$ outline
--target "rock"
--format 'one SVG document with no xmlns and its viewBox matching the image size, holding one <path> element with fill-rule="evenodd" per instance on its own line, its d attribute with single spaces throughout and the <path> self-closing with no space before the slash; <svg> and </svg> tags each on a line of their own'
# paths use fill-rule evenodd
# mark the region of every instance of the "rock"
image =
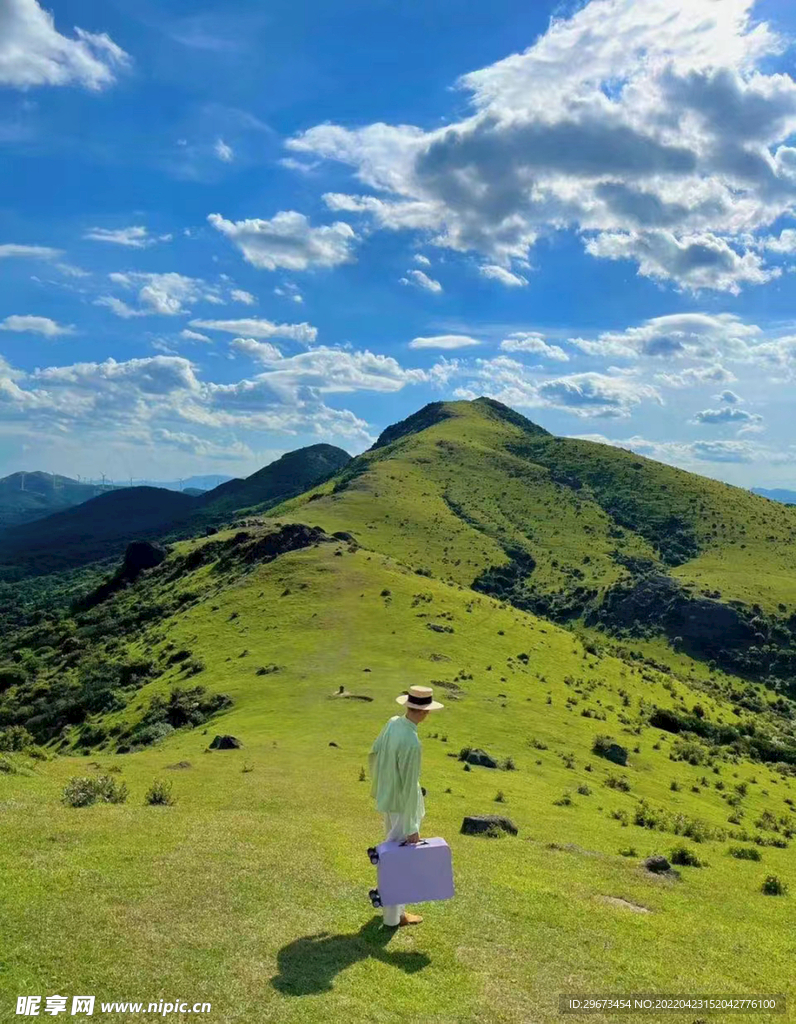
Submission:
<svg viewBox="0 0 796 1024">
<path fill-rule="evenodd" d="M 174 764 L 167 766 L 167 770 L 178 770 L 189 769 L 192 767 L 190 762 L 186 761 L 181 761 Z"/>
<path fill-rule="evenodd" d="M 619 744 L 613 743 L 606 748 L 601 755 L 611 762 L 621 766 L 627 766 L 628 751 Z"/>
<path fill-rule="evenodd" d="M 124 578 L 130 581 L 135 581 L 141 572 L 155 567 L 163 562 L 166 557 L 166 552 L 160 547 L 145 541 L 133 541 L 127 547 L 121 572 Z"/>
<path fill-rule="evenodd" d="M 497 761 L 481 749 L 471 749 L 463 760 L 472 765 L 481 766 L 494 769 L 498 767 Z"/>
<path fill-rule="evenodd" d="M 330 741 L 328 745 L 330 747 L 338 748 L 338 744 L 336 742 L 332 741 Z"/>
<path fill-rule="evenodd" d="M 483 835 L 492 837 L 497 835 L 500 831 L 513 835 L 518 835 L 518 829 L 509 818 L 498 815 L 475 815 L 464 817 L 460 831 L 463 835 Z"/>
<path fill-rule="evenodd" d="M 217 750 L 238 749 L 244 746 L 239 739 L 229 735 L 216 735 L 210 744 L 208 749 Z"/>
<path fill-rule="evenodd" d="M 339 540 L 349 542 L 355 542 L 355 539 L 352 534 L 344 531 L 337 531 L 332 534 L 333 538 Z"/>
<path fill-rule="evenodd" d="M 672 870 L 671 865 L 665 856 L 658 854 L 654 854 L 644 860 L 643 865 L 645 869 L 653 873 L 658 874 L 666 873 Z"/>
</svg>

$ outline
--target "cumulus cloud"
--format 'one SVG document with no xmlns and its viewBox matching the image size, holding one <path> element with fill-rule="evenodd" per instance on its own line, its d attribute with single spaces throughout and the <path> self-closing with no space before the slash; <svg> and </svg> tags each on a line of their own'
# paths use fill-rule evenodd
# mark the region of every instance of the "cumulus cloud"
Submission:
<svg viewBox="0 0 796 1024">
<path fill-rule="evenodd" d="M 126 302 L 115 297 L 103 296 L 95 300 L 95 304 L 106 306 L 118 316 L 125 318 L 154 314 L 171 316 L 187 312 L 187 305 L 199 302 L 222 304 L 226 301 L 224 290 L 220 286 L 209 284 L 203 280 L 176 273 L 115 272 L 108 275 L 111 282 L 126 290 L 137 292 L 139 308 L 130 307 Z"/>
<path fill-rule="evenodd" d="M 129 56 L 105 33 L 97 34 L 78 28 L 74 28 L 74 38 L 63 35 L 56 29 L 52 14 L 42 8 L 36 0 L 4 0 L 0 5 L 0 84 L 18 87 L 79 85 L 94 90 L 105 88 L 115 82 L 117 72 L 129 63 Z"/>
<path fill-rule="evenodd" d="M 333 267 L 353 260 L 353 248 L 358 238 L 349 224 L 340 221 L 327 225 L 312 227 L 307 217 L 295 211 L 281 211 L 270 220 L 254 219 L 232 222 L 215 213 L 208 215 L 209 223 L 228 238 L 242 253 L 246 261 L 259 269 L 274 270 L 280 268 L 296 271 L 317 267 Z"/>
<path fill-rule="evenodd" d="M 315 342 L 318 332 L 316 328 L 305 322 L 297 324 L 278 324 L 262 318 L 246 318 L 231 320 L 191 320 L 189 326 L 229 333 L 241 336 L 245 335 L 258 339 L 274 337 L 284 338 L 309 345 Z"/>
<path fill-rule="evenodd" d="M 590 0 L 569 17 L 552 18 L 548 28 L 528 49 L 464 76 L 457 85 L 471 96 L 468 116 L 428 132 L 415 126 L 378 123 L 352 128 L 329 123 L 313 127 L 288 141 L 292 153 L 313 160 L 333 160 L 351 167 L 358 181 L 357 193 L 326 193 L 327 207 L 368 218 L 380 229 L 422 231 L 432 244 L 485 257 L 485 267 L 498 267 L 514 277 L 513 260 L 526 261 L 538 236 L 562 229 L 579 232 L 592 257 L 634 260 L 641 274 L 694 291 L 709 289 L 731 292 L 770 280 L 780 269 L 767 267 L 755 235 L 793 211 L 796 194 L 796 147 L 787 145 L 796 127 L 796 85 L 790 75 L 770 70 L 785 45 L 765 22 L 752 21 L 753 0 Z M 518 284 L 491 271 L 504 284 Z"/>
<path fill-rule="evenodd" d="M 503 267 L 493 264 L 486 264 L 479 267 L 480 274 L 485 277 L 499 282 L 507 287 L 525 287 L 528 283 L 526 278 Z"/>
<path fill-rule="evenodd" d="M 268 342 L 264 342 L 251 338 L 236 338 L 230 343 L 230 347 L 234 350 L 245 354 L 263 363 L 272 363 L 278 360 L 282 359 L 282 353 L 276 346 Z"/>
<path fill-rule="evenodd" d="M 627 439 L 613 439 L 600 434 L 580 434 L 579 438 L 622 448 L 659 461 L 687 468 L 693 468 L 700 463 L 724 464 L 729 463 L 748 464 L 755 463 L 781 464 L 796 463 L 796 445 L 778 448 L 744 440 L 708 440 L 664 442 L 646 439 L 638 435 Z"/>
<path fill-rule="evenodd" d="M 581 373 L 541 382 L 538 387 L 538 394 L 545 404 L 568 409 L 581 417 L 628 417 L 633 407 L 646 400 L 651 400 L 661 404 L 660 394 L 653 386 L 622 376 L 594 373 Z"/>
<path fill-rule="evenodd" d="M 544 358 L 564 362 L 569 361 L 569 356 L 560 346 L 548 344 L 542 335 L 534 332 L 514 332 L 507 338 L 501 341 L 500 346 L 501 351 L 527 353 Z"/>
<path fill-rule="evenodd" d="M 748 251 L 741 255 L 724 240 L 711 233 L 678 237 L 670 231 L 604 233 L 586 243 L 589 254 L 615 260 L 626 259 L 637 262 L 639 275 L 663 280 L 672 279 L 682 287 L 694 291 L 710 289 L 738 294 L 744 284 L 761 284 L 781 274 L 781 268 L 764 269 L 761 258 L 756 252 Z"/>
<path fill-rule="evenodd" d="M 733 405 L 739 404 L 742 400 L 738 394 L 728 389 L 726 389 L 717 396 L 719 400 L 727 403 Z"/>
<path fill-rule="evenodd" d="M 604 332 L 595 339 L 571 338 L 569 343 L 589 355 L 635 359 L 640 357 L 712 360 L 721 355 L 744 356 L 755 343 L 763 338 L 763 331 L 756 325 L 746 323 L 734 314 L 681 313 L 652 318 L 639 325 L 617 332 Z"/>
<path fill-rule="evenodd" d="M 732 423 L 742 425 L 762 422 L 763 417 L 732 406 L 728 405 L 718 409 L 708 409 L 697 412 L 692 421 L 697 424 L 710 425 Z"/>
<path fill-rule="evenodd" d="M 257 301 L 256 297 L 247 291 L 240 289 L 232 289 L 230 293 L 231 300 L 247 305 L 254 305 Z"/>
<path fill-rule="evenodd" d="M 414 285 L 422 289 L 434 293 L 441 293 L 443 289 L 440 283 L 426 275 L 423 271 L 415 269 L 406 270 L 406 276 L 400 279 L 400 283 L 406 285 Z"/>
<path fill-rule="evenodd" d="M 51 338 L 74 333 L 75 327 L 70 325 L 64 326 L 51 319 L 46 317 L 27 315 L 10 315 L 0 322 L 0 330 L 18 333 L 32 333 L 39 334 L 45 337 Z"/>
<path fill-rule="evenodd" d="M 439 349 L 448 350 L 457 349 L 475 346 L 481 344 L 478 340 L 469 336 L 448 334 L 449 335 L 442 335 L 422 337 L 416 337 L 409 344 L 409 348 L 414 349 Z"/>
<path fill-rule="evenodd" d="M 0 244 L 0 259 L 9 258 L 28 258 L 46 260 L 54 259 L 63 255 L 62 250 L 49 247 L 30 245 L 23 245 L 7 243 L 5 244 Z"/>
<path fill-rule="evenodd" d="M 431 262 L 429 258 L 422 254 L 417 253 L 413 257 L 414 262 L 418 263 L 422 266 L 430 266 Z"/>
<path fill-rule="evenodd" d="M 169 233 L 159 236 L 151 236 L 145 226 L 132 226 L 118 229 L 107 229 L 95 227 L 88 230 L 83 234 L 84 239 L 121 245 L 126 247 L 143 249 L 156 244 L 161 241 L 170 241 L 172 237 Z"/>
<path fill-rule="evenodd" d="M 657 374 L 656 379 L 661 383 L 671 387 L 684 388 L 702 386 L 706 384 L 718 385 L 724 383 L 732 383 L 738 379 L 732 372 L 721 365 L 717 364 L 712 366 L 690 367 L 676 374 L 666 373 Z"/>
</svg>

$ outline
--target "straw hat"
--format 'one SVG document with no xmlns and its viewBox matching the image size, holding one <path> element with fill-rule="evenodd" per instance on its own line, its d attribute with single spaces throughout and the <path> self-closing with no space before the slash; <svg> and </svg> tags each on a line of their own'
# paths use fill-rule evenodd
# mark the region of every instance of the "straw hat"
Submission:
<svg viewBox="0 0 796 1024">
<path fill-rule="evenodd" d="M 409 709 L 429 711 L 436 710 L 443 708 L 443 704 L 433 700 L 433 692 L 431 687 L 423 686 L 411 686 L 408 691 L 396 698 L 397 703 L 404 705 Z"/>
</svg>

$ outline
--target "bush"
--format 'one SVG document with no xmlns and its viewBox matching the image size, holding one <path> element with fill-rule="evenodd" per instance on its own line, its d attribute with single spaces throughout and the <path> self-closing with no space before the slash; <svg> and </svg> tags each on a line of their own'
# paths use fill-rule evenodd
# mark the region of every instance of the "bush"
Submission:
<svg viewBox="0 0 796 1024">
<path fill-rule="evenodd" d="M 118 782 L 109 776 L 100 776 L 95 778 L 81 777 L 73 777 L 64 788 L 62 795 L 62 802 L 71 807 L 86 807 L 98 802 L 118 804 L 126 801 L 128 793 L 126 783 Z"/>
<path fill-rule="evenodd" d="M 684 845 L 675 848 L 672 852 L 670 858 L 670 862 L 677 865 L 686 866 L 701 867 L 706 866 L 694 852 Z"/>
<path fill-rule="evenodd" d="M 591 795 L 592 791 L 588 785 L 584 783 L 578 786 L 577 791 L 580 795 L 587 796 Z"/>
<path fill-rule="evenodd" d="M 609 788 L 615 789 L 624 792 L 629 792 L 631 788 L 630 784 L 626 778 L 621 778 L 613 776 L 609 776 L 605 781 L 604 785 Z"/>
<path fill-rule="evenodd" d="M 638 856 L 637 850 L 633 847 L 629 847 L 627 848 L 619 850 L 619 854 L 624 857 L 633 858 Z"/>
<path fill-rule="evenodd" d="M 502 768 L 507 771 L 513 771 L 517 770 L 515 762 L 513 758 L 510 756 L 503 761 Z"/>
<path fill-rule="evenodd" d="M 19 752 L 34 743 L 34 737 L 22 726 L 18 725 L 14 725 L 0 730 L 0 751 L 5 752 Z"/>
<path fill-rule="evenodd" d="M 130 743 L 137 746 L 146 746 L 153 745 L 171 734 L 176 730 L 167 722 L 157 722 L 149 725 L 141 725 L 135 728 L 130 735 Z"/>
<path fill-rule="evenodd" d="M 735 846 L 736 847 L 730 847 L 728 851 L 729 855 L 737 859 L 753 861 L 758 862 L 762 860 L 762 854 L 755 848 L 751 848 Z"/>
<path fill-rule="evenodd" d="M 558 800 L 554 801 L 554 806 L 571 806 L 573 801 L 570 792 L 565 792 Z"/>
<path fill-rule="evenodd" d="M 762 884 L 761 889 L 763 894 L 775 896 L 784 896 L 788 894 L 789 889 L 787 884 L 774 875 L 769 875 Z"/>
<path fill-rule="evenodd" d="M 504 803 L 505 801 L 505 797 L 503 791 L 499 790 L 496 795 L 495 802 Z"/>
<path fill-rule="evenodd" d="M 616 743 L 613 737 L 605 735 L 597 735 L 594 740 L 592 749 L 593 753 L 605 758 L 612 762 L 623 766 L 627 764 L 628 753 L 627 749 Z"/>
<path fill-rule="evenodd" d="M 176 799 L 172 795 L 172 784 L 157 779 L 150 788 L 145 797 L 145 804 L 155 806 L 172 806 L 176 803 Z"/>
</svg>

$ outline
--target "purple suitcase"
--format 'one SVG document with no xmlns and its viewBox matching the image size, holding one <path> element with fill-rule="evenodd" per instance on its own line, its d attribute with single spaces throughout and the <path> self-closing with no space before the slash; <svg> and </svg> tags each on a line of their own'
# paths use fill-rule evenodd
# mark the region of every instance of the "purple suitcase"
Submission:
<svg viewBox="0 0 796 1024">
<path fill-rule="evenodd" d="M 451 899 L 454 895 L 451 850 L 443 838 L 429 838 L 417 844 L 403 844 L 398 841 L 383 842 L 370 853 L 372 862 L 377 863 L 378 879 L 375 900 L 372 891 L 371 896 L 375 906 L 388 906 Z"/>
</svg>

